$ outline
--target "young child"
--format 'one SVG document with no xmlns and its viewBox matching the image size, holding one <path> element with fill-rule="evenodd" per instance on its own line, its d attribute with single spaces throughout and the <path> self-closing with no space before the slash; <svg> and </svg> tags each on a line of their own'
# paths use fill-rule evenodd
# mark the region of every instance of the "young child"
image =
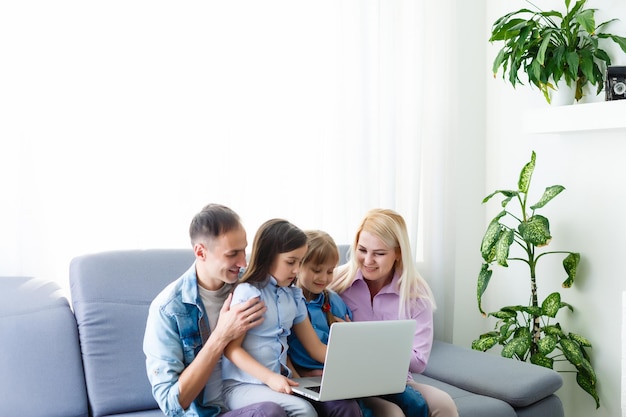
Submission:
<svg viewBox="0 0 626 417">
<path fill-rule="evenodd" d="M 266 222 L 260 227 L 254 239 L 249 264 L 233 293 L 231 306 L 259 296 L 265 303 L 267 308 L 261 324 L 249 330 L 245 336 L 232 341 L 225 349 L 222 374 L 224 379 L 224 401 L 229 409 L 235 409 L 254 403 L 259 399 L 276 402 L 282 406 L 289 416 L 307 416 L 338 417 L 361 417 L 359 405 L 353 400 L 322 402 L 312 402 L 292 394 L 291 387 L 297 385 L 291 378 L 293 374 L 288 365 L 288 336 L 294 332 L 312 358 L 319 362 L 324 362 L 327 347 L 317 336 L 308 317 L 305 301 L 301 290 L 293 285 L 302 260 L 307 250 L 307 238 L 303 231 L 284 219 L 274 219 Z"/>
<path fill-rule="evenodd" d="M 331 324 L 337 321 L 344 320 L 348 321 L 352 319 L 352 313 L 338 294 L 326 288 L 333 279 L 334 272 L 339 260 L 339 254 L 337 246 L 331 236 L 324 231 L 306 231 L 308 249 L 302 260 L 296 286 L 301 288 L 306 301 L 309 316 L 317 335 L 323 343 L 327 344 Z M 386 401 L 397 405 L 406 417 L 428 417 L 428 408 L 425 401 L 419 392 L 407 385 L 404 392 L 372 398 L 366 398 L 358 400 L 364 416 L 372 416 L 377 410 L 385 410 L 385 414 L 394 409 L 379 402 Z M 321 375 L 324 365 L 310 356 L 300 341 L 297 334 L 290 334 L 289 339 L 289 356 L 296 370 L 303 376 Z"/>
</svg>

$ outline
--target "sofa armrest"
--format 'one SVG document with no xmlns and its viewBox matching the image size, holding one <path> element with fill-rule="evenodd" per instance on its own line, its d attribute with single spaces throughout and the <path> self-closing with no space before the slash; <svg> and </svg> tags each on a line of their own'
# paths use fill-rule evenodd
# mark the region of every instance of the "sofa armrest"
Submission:
<svg viewBox="0 0 626 417">
<path fill-rule="evenodd" d="M 482 352 L 440 341 L 435 341 L 431 353 L 424 375 L 458 387 L 477 394 L 488 396 L 502 400 L 515 407 L 524 407 L 534 403 L 554 393 L 562 386 L 563 382 L 561 375 L 554 370 L 520 361 Z"/>
</svg>

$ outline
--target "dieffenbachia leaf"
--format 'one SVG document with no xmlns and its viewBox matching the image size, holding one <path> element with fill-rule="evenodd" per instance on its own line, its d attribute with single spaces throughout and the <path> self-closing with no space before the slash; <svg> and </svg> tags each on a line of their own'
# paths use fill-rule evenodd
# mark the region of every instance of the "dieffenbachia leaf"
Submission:
<svg viewBox="0 0 626 417">
<path fill-rule="evenodd" d="M 570 288 L 573 284 L 576 276 L 577 270 L 578 265 L 580 261 L 580 253 L 570 253 L 563 261 L 563 266 L 568 276 L 568 278 L 563 282 L 562 286 L 565 288 Z"/>
<path fill-rule="evenodd" d="M 508 267 L 507 260 L 509 253 L 509 249 L 514 240 L 514 234 L 513 230 L 509 229 L 504 229 L 500 234 L 495 246 L 495 257 L 498 264 L 504 267 Z"/>
<path fill-rule="evenodd" d="M 494 254 L 493 255 L 492 250 L 499 237 L 501 230 L 503 226 L 499 223 L 499 219 L 506 215 L 506 211 L 502 211 L 490 222 L 484 235 L 481 244 L 481 254 L 485 262 L 492 262 Z"/>
<path fill-rule="evenodd" d="M 550 317 L 554 318 L 558 312 L 561 306 L 561 302 L 560 293 L 554 292 L 545 299 L 542 304 L 542 314 Z"/>
<path fill-rule="evenodd" d="M 536 215 L 520 223 L 518 229 L 524 240 L 538 247 L 547 245 L 551 238 L 549 227 L 549 220 L 545 217 L 540 215 Z"/>
<path fill-rule="evenodd" d="M 562 185 L 555 185 L 546 188 L 542 196 L 539 201 L 530 207 L 533 210 L 540 208 L 544 206 L 557 195 L 565 189 Z"/>
<path fill-rule="evenodd" d="M 484 263 L 481 268 L 478 278 L 477 283 L 477 298 L 478 306 L 479 310 L 484 317 L 486 317 L 486 313 L 482 310 L 482 297 L 488 285 L 491 278 L 492 272 L 489 268 L 489 264 Z"/>
<path fill-rule="evenodd" d="M 528 192 L 529 187 L 532 175 L 535 167 L 536 153 L 532 150 L 531 160 L 525 165 L 520 173 L 520 176 L 518 182 L 518 188 L 519 192 L 526 193 Z"/>
</svg>

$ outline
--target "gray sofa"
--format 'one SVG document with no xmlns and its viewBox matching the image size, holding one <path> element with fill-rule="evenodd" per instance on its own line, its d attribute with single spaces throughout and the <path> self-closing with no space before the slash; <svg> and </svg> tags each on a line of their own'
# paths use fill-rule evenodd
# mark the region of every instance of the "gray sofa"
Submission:
<svg viewBox="0 0 626 417">
<path fill-rule="evenodd" d="M 160 290 L 186 270 L 193 261 L 192 250 L 130 250 L 107 252 L 82 256 L 72 260 L 70 267 L 71 306 L 54 283 L 26 277 L 0 277 L 0 368 L 3 372 L 0 384 L 0 416 L 57 417 L 118 416 L 163 417 L 152 396 L 145 370 L 142 341 L 149 303 Z M 426 372 L 415 379 L 440 387 L 450 393 L 456 402 L 461 417 L 558 417 L 563 416 L 563 407 L 555 392 L 562 384 L 562 376 L 551 370 L 442 342 L 436 340 Z"/>
</svg>

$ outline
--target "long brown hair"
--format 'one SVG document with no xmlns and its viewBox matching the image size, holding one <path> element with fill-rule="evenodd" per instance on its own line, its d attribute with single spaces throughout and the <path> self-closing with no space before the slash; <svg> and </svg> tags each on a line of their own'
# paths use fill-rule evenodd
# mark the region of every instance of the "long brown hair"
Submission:
<svg viewBox="0 0 626 417">
<path fill-rule="evenodd" d="M 248 282 L 260 288 L 264 287 L 268 283 L 271 265 L 279 254 L 292 251 L 307 245 L 307 235 L 300 229 L 286 220 L 282 219 L 271 219 L 262 224 L 259 228 L 255 236 L 250 257 L 247 268 L 243 274 L 240 282 Z"/>
</svg>

